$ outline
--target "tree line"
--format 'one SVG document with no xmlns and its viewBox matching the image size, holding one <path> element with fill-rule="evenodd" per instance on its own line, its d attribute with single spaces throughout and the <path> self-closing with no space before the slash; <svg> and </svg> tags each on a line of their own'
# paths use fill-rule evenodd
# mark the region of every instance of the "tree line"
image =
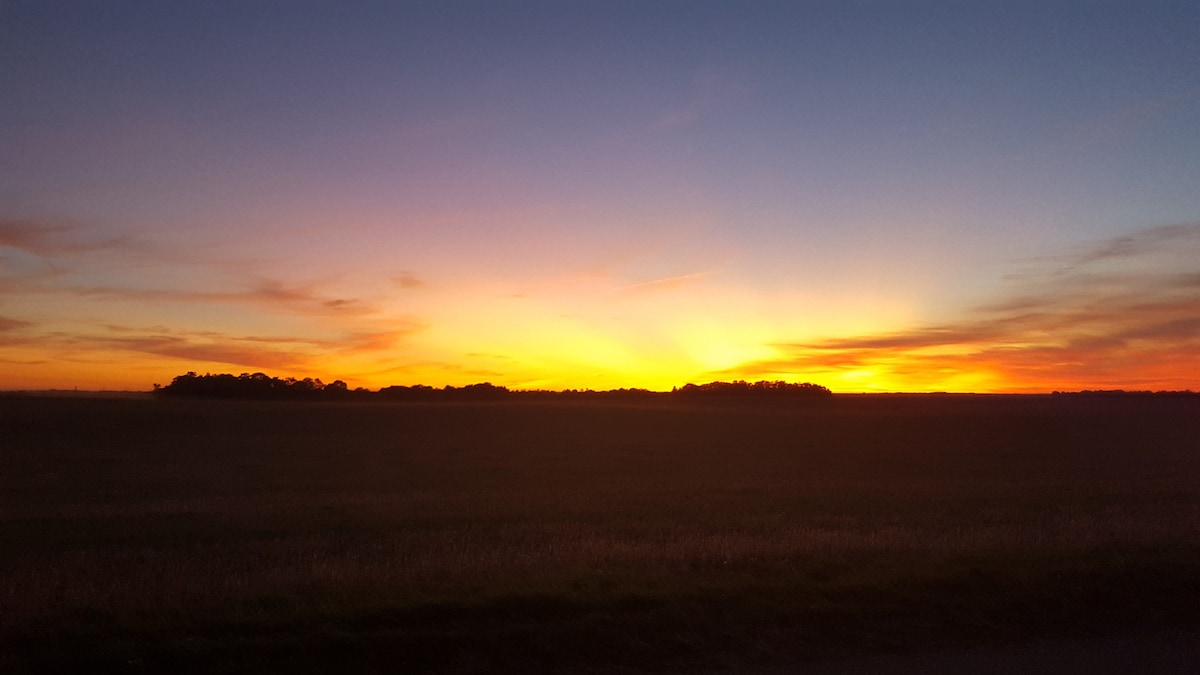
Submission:
<svg viewBox="0 0 1200 675">
<path fill-rule="evenodd" d="M 320 378 L 276 378 L 263 373 L 219 374 L 189 372 L 175 377 L 169 385 L 154 384 L 154 392 L 161 396 L 191 398 L 279 400 L 368 400 L 419 401 L 527 399 L 591 398 L 714 397 L 771 397 L 822 398 L 832 395 L 829 389 L 812 383 L 789 383 L 781 381 L 742 381 L 689 384 L 664 392 L 635 388 L 624 388 L 600 391 L 572 389 L 559 391 L 543 390 L 513 390 L 486 382 L 457 387 L 448 385 L 440 388 L 424 385 L 403 385 L 389 386 L 373 391 L 360 387 L 351 390 L 341 379 L 325 384 Z"/>
</svg>

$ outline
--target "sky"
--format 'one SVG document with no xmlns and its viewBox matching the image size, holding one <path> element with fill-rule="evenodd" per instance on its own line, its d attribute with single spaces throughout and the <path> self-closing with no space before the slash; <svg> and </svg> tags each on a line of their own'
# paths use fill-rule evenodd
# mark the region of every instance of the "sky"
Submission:
<svg viewBox="0 0 1200 675">
<path fill-rule="evenodd" d="M 838 392 L 905 391 L 1039 392 L 1084 389 L 1200 389 L 1200 2 L 818 2 L 602 1 L 512 2 L 0 1 L 0 389 L 146 390 L 187 371 L 342 379 L 352 387 L 492 383 L 520 389 L 651 387 L 734 379 L 815 382 Z"/>
</svg>

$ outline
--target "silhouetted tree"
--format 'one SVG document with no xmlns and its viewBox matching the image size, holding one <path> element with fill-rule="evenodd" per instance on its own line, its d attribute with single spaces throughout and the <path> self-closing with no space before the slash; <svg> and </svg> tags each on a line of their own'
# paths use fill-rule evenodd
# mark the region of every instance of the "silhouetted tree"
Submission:
<svg viewBox="0 0 1200 675">
<path fill-rule="evenodd" d="M 741 380 L 730 382 L 718 381 L 700 385 L 690 383 L 673 390 L 674 394 L 686 396 L 794 396 L 818 398 L 829 396 L 833 393 L 823 386 L 810 383 L 801 383 L 797 384 L 780 381 L 762 381 L 751 383 Z"/>
<path fill-rule="evenodd" d="M 731 382 L 712 382 L 700 385 L 690 383 L 666 393 L 633 388 L 602 391 L 585 390 L 545 391 L 511 391 L 506 387 L 486 382 L 457 387 L 449 385 L 439 389 L 426 385 L 398 385 L 385 387 L 374 393 L 360 387 L 351 391 L 342 379 L 326 384 L 319 378 L 272 377 L 260 372 L 237 375 L 207 373 L 203 375 L 190 371 L 174 378 L 167 386 L 155 385 L 154 392 L 159 395 L 180 397 L 279 400 L 360 400 L 371 397 L 400 401 L 426 401 L 439 400 L 478 401 L 497 400 L 511 397 L 591 399 L 596 398 L 644 398 L 660 396 L 694 397 L 699 396 L 749 397 L 756 396 L 820 398 L 832 395 L 827 388 L 814 384 L 759 381 L 754 383 L 738 380 Z"/>
</svg>

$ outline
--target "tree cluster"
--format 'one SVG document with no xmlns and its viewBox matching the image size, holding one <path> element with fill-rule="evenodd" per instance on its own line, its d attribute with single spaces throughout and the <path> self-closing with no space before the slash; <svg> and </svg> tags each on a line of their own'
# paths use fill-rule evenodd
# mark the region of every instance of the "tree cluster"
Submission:
<svg viewBox="0 0 1200 675">
<path fill-rule="evenodd" d="M 797 396 L 820 397 L 829 396 L 832 392 L 824 386 L 810 383 L 789 383 L 782 381 L 760 381 L 751 383 L 741 380 L 730 382 L 714 382 L 698 385 L 689 383 L 680 388 L 674 389 L 673 393 L 688 396 Z"/>
<path fill-rule="evenodd" d="M 750 383 L 743 381 L 689 384 L 666 393 L 640 389 L 619 389 L 603 391 L 581 390 L 550 391 L 544 390 L 516 391 L 486 382 L 459 387 L 449 386 L 438 388 L 425 385 L 389 386 L 374 392 L 361 388 L 350 390 L 341 379 L 327 384 L 318 379 L 275 378 L 262 373 L 224 374 L 198 374 L 189 372 L 174 378 L 167 386 L 154 385 L 155 393 L 165 396 L 192 398 L 282 400 L 363 400 L 420 401 L 477 401 L 519 398 L 523 400 L 562 399 L 628 398 L 717 396 L 732 397 L 782 396 L 811 398 L 828 396 L 832 393 L 825 387 L 809 383 L 796 384 L 779 381 Z"/>
<path fill-rule="evenodd" d="M 1119 397 L 1192 397 L 1200 394 L 1191 390 L 1161 390 L 1157 391 L 1145 390 L 1106 389 L 1102 390 L 1060 391 L 1053 391 L 1052 395 L 1058 397 L 1079 397 L 1096 398 Z"/>
<path fill-rule="evenodd" d="M 380 389 L 377 396 L 381 398 L 396 400 L 424 401 L 429 400 L 493 400 L 505 397 L 513 393 L 505 387 L 485 382 L 458 387 L 446 386 L 440 389 L 425 385 L 401 386 L 391 386 Z"/>
<path fill-rule="evenodd" d="M 343 399 L 368 393 L 362 389 L 350 391 L 345 382 L 338 380 L 327 384 L 318 379 L 275 378 L 262 373 L 246 373 L 236 376 L 229 374 L 212 374 L 198 375 L 193 371 L 174 378 L 170 384 L 165 386 L 155 385 L 154 392 L 163 395 L 196 398 L 219 398 L 285 400 L 318 400 Z"/>
</svg>

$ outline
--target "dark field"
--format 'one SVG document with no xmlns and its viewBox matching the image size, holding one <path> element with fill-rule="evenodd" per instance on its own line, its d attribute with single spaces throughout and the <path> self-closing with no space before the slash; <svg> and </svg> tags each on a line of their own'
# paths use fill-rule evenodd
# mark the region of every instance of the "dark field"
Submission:
<svg viewBox="0 0 1200 675">
<path fill-rule="evenodd" d="M 1200 625 L 1200 400 L 1195 398 L 927 397 L 838 397 L 823 402 L 753 401 L 423 404 L 291 404 L 0 397 L 0 672 L 410 672 L 684 670 L 788 666 L 857 654 L 875 655 L 1026 644 L 1047 638 L 1118 637 Z"/>
</svg>

